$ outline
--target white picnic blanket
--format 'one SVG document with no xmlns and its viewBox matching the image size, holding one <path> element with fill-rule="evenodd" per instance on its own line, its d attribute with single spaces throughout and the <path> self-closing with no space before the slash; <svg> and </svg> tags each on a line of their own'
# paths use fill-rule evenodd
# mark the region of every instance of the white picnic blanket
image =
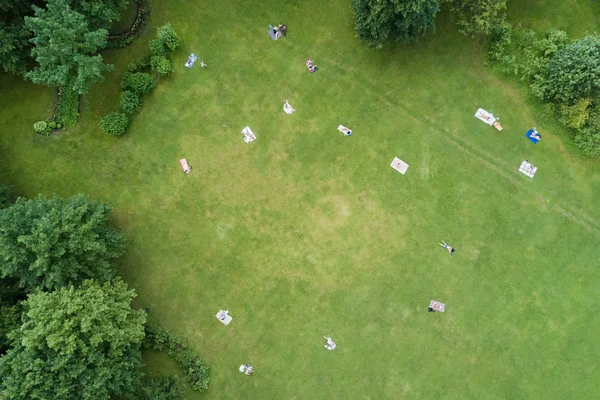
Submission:
<svg viewBox="0 0 600 400">
<path fill-rule="evenodd" d="M 533 178 L 538 168 L 534 166 L 525 160 L 521 164 L 519 168 L 519 171 L 531 178 Z"/>
<path fill-rule="evenodd" d="M 296 111 L 287 101 L 284 104 L 283 109 L 287 114 L 291 114 Z"/>
<path fill-rule="evenodd" d="M 431 299 L 429 307 L 436 311 L 443 312 L 445 312 L 445 304 Z"/>
<path fill-rule="evenodd" d="M 221 310 L 216 314 L 216 318 L 225 325 L 227 325 L 232 321 L 232 317 L 228 315 L 228 311 L 222 310 Z"/>
<path fill-rule="evenodd" d="M 492 125 L 496 120 L 496 118 L 492 114 L 481 108 L 479 108 L 476 113 L 475 116 L 476 117 L 482 121 L 489 125 Z"/>
<path fill-rule="evenodd" d="M 405 174 L 409 166 L 408 164 L 401 160 L 397 157 L 395 157 L 390 166 L 402 174 Z"/>
<path fill-rule="evenodd" d="M 255 135 L 250 128 L 251 127 L 245 127 L 242 131 L 243 136 L 244 134 L 244 140 L 247 144 L 248 143 L 257 139 Z"/>
</svg>

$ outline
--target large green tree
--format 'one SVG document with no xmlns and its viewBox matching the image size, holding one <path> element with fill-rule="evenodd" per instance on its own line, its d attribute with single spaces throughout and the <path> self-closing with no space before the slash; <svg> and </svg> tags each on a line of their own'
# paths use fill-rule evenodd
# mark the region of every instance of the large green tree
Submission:
<svg viewBox="0 0 600 400">
<path fill-rule="evenodd" d="M 435 28 L 435 17 L 440 7 L 440 0 L 351 0 L 354 11 L 356 29 L 360 39 L 366 42 L 373 48 L 380 48 L 386 43 L 400 39 L 409 42 L 414 41 L 425 34 L 426 30 Z"/>
<path fill-rule="evenodd" d="M 88 279 L 79 288 L 65 287 L 53 292 L 38 292 L 29 296 L 28 300 L 24 302 L 24 312 L 21 327 L 10 334 L 13 346 L 0 360 L 0 398 L 15 400 L 105 400 L 117 395 L 133 393 L 139 385 L 140 346 L 144 333 L 145 312 L 131 309 L 130 302 L 136 295 L 121 279 L 101 284 Z"/>
<path fill-rule="evenodd" d="M 91 27 L 108 29 L 112 22 L 120 19 L 120 11 L 126 7 L 131 0 L 72 0 L 71 3 L 72 8 L 85 16 Z"/>
<path fill-rule="evenodd" d="M 25 25 L 34 33 L 31 41 L 34 45 L 31 53 L 38 65 L 31 71 L 27 72 L 25 76 L 34 82 L 54 86 L 59 86 L 67 90 L 72 90 L 80 94 L 86 93 L 93 84 L 103 79 L 103 73 L 112 69 L 111 65 L 105 64 L 101 55 L 96 52 L 105 47 L 107 42 L 107 30 L 103 29 L 91 30 L 84 16 L 71 8 L 67 0 L 48 0 L 47 10 L 34 6 L 35 17 L 25 17 Z"/>
<path fill-rule="evenodd" d="M 600 93 L 600 35 L 590 35 L 573 42 L 563 48 L 552 58 L 548 64 L 544 80 L 538 83 L 541 87 L 537 90 L 546 99 L 571 105 L 581 98 L 596 98 Z"/>
<path fill-rule="evenodd" d="M 10 347 L 10 342 L 8 338 L 8 333 L 16 328 L 20 325 L 20 317 L 22 309 L 20 302 L 26 299 L 26 294 L 23 289 L 18 287 L 18 280 L 14 279 L 0 279 L 0 355 L 4 354 Z"/>
<path fill-rule="evenodd" d="M 28 48 L 30 35 L 30 32 L 25 25 L 24 20 L 24 16 L 34 14 L 31 5 L 40 1 L 32 2 L 28 0 L 0 0 L 0 66 L 7 72 L 24 74 L 26 67 L 26 62 L 29 50 Z"/>
<path fill-rule="evenodd" d="M 12 204 L 11 199 L 11 190 L 10 186 L 0 184 L 0 209 L 3 209 L 8 207 Z"/>
<path fill-rule="evenodd" d="M 115 276 L 114 260 L 122 255 L 124 250 L 124 241 L 122 235 L 106 223 L 111 210 L 108 205 L 98 202 L 91 202 L 81 194 L 68 199 L 53 198 L 47 199 L 41 196 L 31 200 L 21 198 L 13 205 L 0 211 L 0 277 L 16 277 L 20 279 L 21 286 L 31 290 L 37 287 L 51 289 L 71 283 L 76 284 L 90 277 L 104 282 Z"/>
<path fill-rule="evenodd" d="M 506 0 L 446 0 L 450 5 L 451 10 L 457 13 L 459 18 L 458 23 L 461 32 L 468 36 L 473 37 L 479 34 L 489 34 L 492 28 L 500 24 L 505 19 L 502 11 L 506 9 Z"/>
</svg>

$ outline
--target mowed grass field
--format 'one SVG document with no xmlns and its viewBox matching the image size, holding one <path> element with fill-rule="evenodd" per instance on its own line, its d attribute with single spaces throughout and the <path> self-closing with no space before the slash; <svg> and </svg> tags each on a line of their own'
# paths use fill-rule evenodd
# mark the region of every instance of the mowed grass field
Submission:
<svg viewBox="0 0 600 400">
<path fill-rule="evenodd" d="M 114 205 L 113 221 L 127 237 L 127 251 L 119 270 L 139 295 L 135 305 L 150 308 L 150 316 L 188 341 L 212 366 L 212 383 L 206 395 L 189 392 L 189 399 L 592 399 L 600 387 L 597 338 L 600 319 L 594 308 L 600 292 L 597 248 L 600 243 L 600 162 L 581 159 L 567 149 L 562 133 L 537 121 L 518 87 L 484 67 L 482 43 L 459 35 L 450 15 L 440 14 L 437 31 L 417 43 L 373 52 L 356 40 L 351 10 L 347 1 L 264 2 L 194 2 L 153 0 L 151 26 L 133 46 L 105 54 L 116 69 L 84 99 L 81 122 L 65 135 L 49 138 L 34 135 L 30 125 L 52 113 L 54 92 L 8 75 L 1 75 L 0 179 L 24 196 L 83 193 Z M 119 107 L 119 81 L 129 62 L 145 52 L 155 27 L 170 21 L 182 37 L 173 75 L 161 81 L 122 138 L 107 137 L 98 128 L 98 118 Z M 472 116 L 480 106 L 500 116 L 504 131 L 498 132 Z M 162 354 L 146 354 L 147 371 L 176 371 Z M 548 5 L 544 18 L 560 21 L 564 15 L 563 1 L 531 1 Z M 289 36 L 275 42 L 268 37 L 267 24 L 287 23 Z M 597 14 L 584 12 L 581 19 L 566 28 L 593 31 Z M 210 67 L 186 69 L 183 65 L 189 52 L 197 53 Z M 516 171 L 525 158 L 539 168 L 533 180 Z M 411 165 L 404 177 L 389 167 L 396 155 Z M 214 318 L 220 308 L 229 309 L 234 321 L 226 328 Z M 530 127 L 536 126 L 544 138 L 535 146 L 524 137 Z M 521 7 L 520 19 L 541 20 L 535 7 Z M 446 313 L 427 313 L 431 298 L 446 303 Z M 259 138 L 246 145 L 239 131 L 248 124 Z M 237 372 L 240 364 L 250 362 L 256 371 L 251 378 Z M 323 335 L 331 335 L 338 344 L 336 351 L 325 351 Z M 303 61 L 311 57 L 321 70 L 310 75 Z M 354 129 L 353 137 L 343 137 L 336 129 L 340 123 Z M 437 244 L 442 238 L 457 249 L 452 257 Z M 185 156 L 194 169 L 184 176 L 178 160 Z M 285 98 L 299 111 L 290 116 L 281 110 Z"/>
</svg>

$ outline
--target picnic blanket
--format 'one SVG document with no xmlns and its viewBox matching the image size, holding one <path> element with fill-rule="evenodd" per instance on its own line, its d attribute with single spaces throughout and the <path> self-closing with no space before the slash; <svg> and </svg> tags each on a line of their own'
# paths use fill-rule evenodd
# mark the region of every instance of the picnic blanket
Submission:
<svg viewBox="0 0 600 400">
<path fill-rule="evenodd" d="M 247 144 L 248 143 L 257 139 L 255 135 L 250 128 L 250 127 L 246 126 L 242 131 L 243 136 L 244 134 L 244 140 Z"/>
<path fill-rule="evenodd" d="M 537 144 L 537 142 L 541 140 L 542 136 L 538 133 L 536 129 L 534 128 L 535 129 L 531 129 L 527 132 L 526 137 L 535 144 Z"/>
<path fill-rule="evenodd" d="M 225 325 L 227 325 L 232 321 L 232 317 L 228 315 L 228 311 L 222 310 L 218 310 L 220 311 L 216 314 L 216 318 Z"/>
<path fill-rule="evenodd" d="M 431 300 L 430 303 L 429 308 L 431 308 L 436 311 L 443 312 L 445 312 L 445 304 L 434 300 Z"/>
<path fill-rule="evenodd" d="M 192 53 L 191 54 L 188 58 L 188 59 L 185 64 L 186 67 L 188 68 L 192 68 L 195 62 L 197 61 L 198 57 Z"/>
<path fill-rule="evenodd" d="M 279 31 L 275 32 L 273 26 L 271 25 L 269 25 L 269 36 L 273 39 L 271 40 L 276 40 L 282 36 L 282 35 Z"/>
<path fill-rule="evenodd" d="M 186 159 L 184 158 L 185 159 L 180 159 L 180 163 L 184 171 L 184 172 L 189 173 L 189 172 L 191 169 L 188 164 Z"/>
<path fill-rule="evenodd" d="M 404 175 L 406 172 L 409 166 L 408 164 L 396 157 L 395 156 L 390 166 L 399 172 Z"/>
<path fill-rule="evenodd" d="M 492 114 L 481 108 L 479 108 L 476 113 L 475 116 L 476 117 L 487 124 L 491 126 L 496 120 L 496 118 Z M 499 127 L 501 128 L 497 130 L 501 130 L 503 128 Z"/>
<path fill-rule="evenodd" d="M 533 178 L 537 170 L 537 167 L 536 167 L 531 164 L 526 160 L 521 163 L 521 164 L 519 168 L 519 171 L 531 178 Z"/>
<path fill-rule="evenodd" d="M 283 109 L 287 114 L 291 114 L 296 111 L 287 101 L 284 104 Z"/>
<path fill-rule="evenodd" d="M 337 129 L 341 132 L 346 136 L 348 136 L 352 135 L 352 130 L 342 125 L 339 125 Z"/>
</svg>

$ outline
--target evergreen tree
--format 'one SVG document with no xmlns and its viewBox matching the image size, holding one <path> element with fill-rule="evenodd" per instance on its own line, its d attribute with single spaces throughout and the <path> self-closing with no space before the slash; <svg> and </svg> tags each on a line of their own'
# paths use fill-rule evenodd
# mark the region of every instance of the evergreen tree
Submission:
<svg viewBox="0 0 600 400">
<path fill-rule="evenodd" d="M 25 25 L 34 33 L 31 42 L 35 45 L 31 53 L 38 65 L 31 71 L 27 72 L 25 76 L 34 82 L 53 86 L 57 86 L 82 94 L 86 93 L 93 84 L 103 79 L 103 73 L 112 69 L 111 65 L 104 64 L 101 55 L 95 53 L 106 46 L 108 32 L 104 29 L 90 30 L 84 16 L 70 8 L 67 0 L 49 0 L 45 9 L 34 6 L 35 17 L 25 17 Z"/>
</svg>

